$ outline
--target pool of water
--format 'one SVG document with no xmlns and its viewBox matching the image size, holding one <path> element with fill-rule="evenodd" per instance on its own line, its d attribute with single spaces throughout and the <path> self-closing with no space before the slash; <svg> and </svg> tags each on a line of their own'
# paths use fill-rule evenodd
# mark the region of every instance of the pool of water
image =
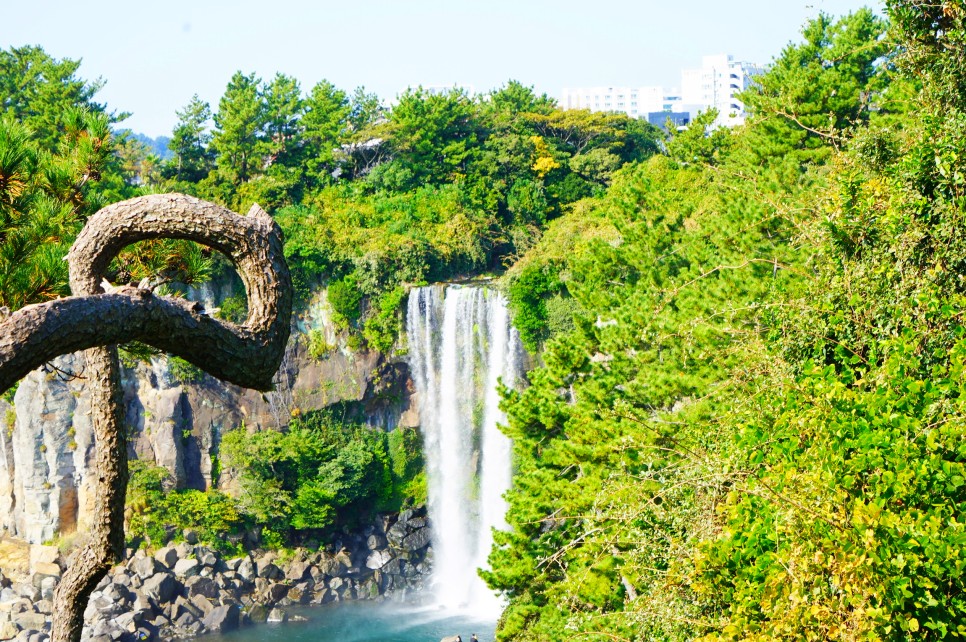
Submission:
<svg viewBox="0 0 966 642">
<path fill-rule="evenodd" d="M 471 634 L 475 633 L 481 642 L 490 642 L 494 639 L 495 621 L 479 614 L 448 611 L 437 608 L 384 603 L 351 602 L 303 609 L 288 608 L 287 612 L 308 618 L 307 622 L 266 623 L 253 626 L 221 636 L 207 636 L 196 640 L 207 642 L 322 642 L 439 642 L 443 637 L 461 635 L 463 642 L 469 642 Z"/>
</svg>

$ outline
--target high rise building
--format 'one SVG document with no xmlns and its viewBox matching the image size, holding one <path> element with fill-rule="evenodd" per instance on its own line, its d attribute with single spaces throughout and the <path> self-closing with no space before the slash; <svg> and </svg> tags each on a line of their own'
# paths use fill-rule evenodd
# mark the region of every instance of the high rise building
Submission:
<svg viewBox="0 0 966 642">
<path fill-rule="evenodd" d="M 730 54 L 703 56 L 701 68 L 682 71 L 681 94 L 681 103 L 691 112 L 713 108 L 717 109 L 719 114 L 716 124 L 720 126 L 732 126 L 742 124 L 746 116 L 745 105 L 736 95 L 749 88 L 753 77 L 762 72 L 759 66 L 744 62 L 736 62 Z"/>
<path fill-rule="evenodd" d="M 683 126 L 700 111 L 716 108 L 719 113 L 715 126 L 733 126 L 743 123 L 746 115 L 744 105 L 736 96 L 751 86 L 753 76 L 761 72 L 760 66 L 744 62 L 735 62 L 730 54 L 703 56 L 701 69 L 683 70 L 681 87 L 668 90 L 658 86 L 565 88 L 559 105 L 564 109 L 586 109 L 597 112 L 621 112 L 631 117 L 646 119 L 653 123 L 664 124 L 669 116 L 676 125 Z"/>
</svg>

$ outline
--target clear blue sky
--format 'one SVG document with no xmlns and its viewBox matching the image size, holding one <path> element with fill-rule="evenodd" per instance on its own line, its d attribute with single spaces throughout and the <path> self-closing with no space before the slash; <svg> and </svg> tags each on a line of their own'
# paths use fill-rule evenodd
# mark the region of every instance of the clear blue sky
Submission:
<svg viewBox="0 0 966 642">
<path fill-rule="evenodd" d="M 699 66 L 701 55 L 728 52 L 745 61 L 768 63 L 789 41 L 796 40 L 804 21 L 822 11 L 838 16 L 866 5 L 881 13 L 882 0 L 477 0 L 168 0 L 164 2 L 51 0 L 7 1 L 0 14 L 0 48 L 37 43 L 56 58 L 83 59 L 80 75 L 88 79 L 101 77 L 108 82 L 97 98 L 113 109 L 134 113 L 124 125 L 152 136 L 169 134 L 176 120 L 176 113 L 196 92 L 215 108 L 233 71 L 255 72 L 265 80 L 279 71 L 299 78 L 304 91 L 323 78 L 348 91 L 361 84 L 388 100 L 407 86 L 464 84 L 480 92 L 500 86 L 511 77 L 558 98 L 564 87 L 596 85 L 679 85 L 680 69 Z"/>
</svg>

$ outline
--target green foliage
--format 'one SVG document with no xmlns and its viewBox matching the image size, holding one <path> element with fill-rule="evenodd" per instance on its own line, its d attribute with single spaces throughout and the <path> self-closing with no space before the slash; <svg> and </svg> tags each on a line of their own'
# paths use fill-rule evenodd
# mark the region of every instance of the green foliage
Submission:
<svg viewBox="0 0 966 642">
<path fill-rule="evenodd" d="M 38 46 L 27 46 L 0 51 L 0 106 L 3 114 L 20 123 L 31 132 L 34 139 L 42 149 L 55 150 L 61 144 L 65 113 L 77 109 L 93 113 L 104 112 L 104 106 L 94 102 L 93 97 L 103 85 L 103 81 L 89 83 L 76 75 L 81 61 L 66 59 L 58 60 L 51 57 Z"/>
<path fill-rule="evenodd" d="M 224 298 L 220 303 L 219 310 L 217 314 L 218 317 L 237 324 L 244 322 L 248 315 L 247 298 L 245 294 L 239 294 Z"/>
<path fill-rule="evenodd" d="M 667 143 L 667 152 L 668 156 L 683 165 L 695 164 L 700 166 L 716 164 L 730 141 L 730 135 L 723 129 L 711 129 L 718 116 L 718 112 L 715 108 L 699 113 L 687 126 L 684 130 L 675 134 Z"/>
<path fill-rule="evenodd" d="M 327 289 L 327 300 L 333 311 L 333 321 L 337 326 L 346 328 L 358 321 L 361 314 L 362 293 L 354 276 L 350 275 L 346 278 L 330 282 Z"/>
<path fill-rule="evenodd" d="M 519 331 L 524 346 L 531 352 L 537 352 L 542 341 L 548 337 L 550 331 L 546 299 L 560 291 L 561 284 L 557 276 L 557 271 L 552 264 L 539 265 L 531 264 L 512 275 L 509 280 L 507 292 L 514 325 Z"/>
<path fill-rule="evenodd" d="M 401 307 L 407 293 L 405 288 L 398 287 L 379 296 L 373 304 L 373 313 L 368 316 L 363 328 L 363 334 L 369 346 L 384 354 L 389 354 L 402 328 Z"/>
<path fill-rule="evenodd" d="M 252 201 L 274 210 L 287 235 L 286 254 L 291 262 L 298 298 L 306 300 L 312 287 L 351 276 L 365 295 L 376 298 L 404 284 L 444 279 L 498 267 L 502 259 L 532 248 L 544 225 L 578 199 L 601 192 L 621 166 L 658 153 L 658 130 L 621 115 L 558 111 L 551 100 L 514 81 L 487 96 L 471 97 L 458 90 L 440 93 L 408 90 L 390 111 L 360 87 L 350 96 L 323 80 L 304 96 L 295 80 L 280 73 L 269 83 L 239 72 L 233 76 L 214 116 L 215 129 L 206 151 L 197 145 L 204 137 L 204 106 L 193 102 L 186 108 L 172 144 L 187 150 L 178 157 L 216 158 L 217 170 L 191 184 L 169 164 L 167 173 L 178 187 L 244 210 Z"/>
<path fill-rule="evenodd" d="M 579 204 L 550 225 L 541 241 L 507 274 L 508 292 L 523 327 L 548 334 L 550 310 L 570 295 L 572 328 L 546 341 L 542 367 L 529 373 L 529 388 L 504 393 L 518 471 L 509 497 L 511 532 L 498 534 L 486 580 L 510 598 L 497 637 L 518 640 L 591 638 L 684 640 L 805 639 L 945 639 L 964 635 L 961 507 L 964 484 L 962 376 L 966 351 L 961 315 L 966 247 L 963 230 L 966 122 L 959 107 L 963 10 L 956 2 L 934 7 L 899 0 L 889 3 L 903 41 L 882 40 L 883 22 L 864 10 L 835 22 L 823 15 L 805 27 L 805 43 L 789 45 L 746 99 L 756 112 L 742 130 L 709 134 L 702 122 L 668 141 L 668 158 L 618 171 L 605 197 Z M 892 58 L 922 82 L 915 112 L 901 106 L 918 80 L 892 76 Z"/>
<path fill-rule="evenodd" d="M 46 153 L 35 143 L 31 131 L 7 116 L 0 121 L 0 303 L 12 309 L 34 302 L 68 294 L 66 264 L 61 260 L 82 223 L 83 217 L 91 213 L 99 201 L 89 187 L 83 187 L 89 178 L 107 170 L 112 147 L 108 119 L 104 114 L 71 110 L 61 116 L 69 127 L 55 154 Z"/>
<path fill-rule="evenodd" d="M 212 137 L 206 126 L 212 116 L 209 104 L 203 101 L 195 94 L 182 111 L 175 112 L 180 120 L 173 131 L 169 144 L 169 148 L 173 155 L 172 159 L 167 163 L 163 171 L 164 176 L 178 181 L 197 182 L 206 178 L 213 166 L 213 157 L 208 147 Z"/>
<path fill-rule="evenodd" d="M 173 356 L 168 357 L 168 369 L 172 376 L 178 381 L 184 384 L 196 384 L 203 380 L 205 375 L 204 371 L 200 368 L 179 357 Z"/>
<path fill-rule="evenodd" d="M 201 541 L 227 553 L 237 553 L 239 548 L 226 537 L 240 532 L 244 525 L 235 500 L 219 491 L 171 490 L 171 479 L 166 469 L 149 464 L 141 460 L 130 460 L 129 465 L 129 479 L 126 503 L 126 533 L 129 539 L 155 547 L 161 546 L 166 542 L 169 529 L 173 529 L 178 537 L 187 527 L 196 530 Z"/>
<path fill-rule="evenodd" d="M 112 125 L 123 119 L 92 100 L 102 82 L 88 83 L 76 75 L 80 62 L 53 59 L 38 47 L 23 47 L 0 51 L 0 304 L 13 308 L 67 294 L 67 264 L 62 260 L 85 219 L 105 205 L 137 195 L 152 181 L 160 180 L 157 158 L 126 132 L 112 133 Z M 146 242 L 125 253 L 111 267 L 107 276 L 111 281 L 139 280 L 143 277 L 168 278 L 181 267 L 193 267 L 197 276 L 205 259 L 185 241 Z M 144 267 L 159 268 L 162 273 L 143 273 Z"/>
<path fill-rule="evenodd" d="M 266 431 L 250 433 L 243 427 L 225 434 L 220 449 L 226 465 L 238 472 L 243 494 L 239 502 L 240 510 L 257 523 L 270 526 L 274 531 L 287 537 L 297 531 L 326 531 L 338 526 L 353 525 L 375 511 L 397 511 L 405 502 L 411 502 L 420 490 L 413 481 L 421 468 L 418 441 L 413 440 L 413 431 L 407 434 L 386 433 L 363 426 L 341 423 L 321 411 L 293 420 L 285 432 Z"/>
<path fill-rule="evenodd" d="M 788 45 L 766 72 L 756 78 L 755 86 L 740 96 L 753 115 L 746 150 L 755 158 L 787 156 L 796 162 L 819 161 L 829 158 L 829 142 L 840 142 L 846 133 L 868 121 L 874 110 L 881 110 L 882 105 L 876 105 L 875 98 L 884 89 L 888 67 L 880 61 L 891 49 L 884 37 L 886 22 L 875 16 L 870 9 L 861 9 L 838 20 L 822 13 L 803 28 L 804 42 Z"/>
</svg>

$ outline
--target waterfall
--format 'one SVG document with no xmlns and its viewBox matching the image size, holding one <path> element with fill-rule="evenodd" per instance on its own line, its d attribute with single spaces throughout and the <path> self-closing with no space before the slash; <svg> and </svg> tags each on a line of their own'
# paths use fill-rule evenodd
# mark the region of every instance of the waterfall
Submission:
<svg viewBox="0 0 966 642">
<path fill-rule="evenodd" d="M 484 565 L 492 543 L 492 528 L 505 528 L 506 503 L 501 496 L 510 488 L 511 443 L 496 426 L 505 419 L 499 408 L 498 380 L 512 386 L 522 371 L 521 348 L 517 334 L 510 326 L 505 299 L 495 290 L 477 286 L 439 285 L 413 289 L 408 299 L 407 330 L 410 363 L 418 399 L 427 470 L 429 514 L 434 527 L 432 584 L 438 604 L 450 608 L 467 608 L 479 611 L 500 609 L 499 601 L 478 576 L 475 569 Z"/>
</svg>

